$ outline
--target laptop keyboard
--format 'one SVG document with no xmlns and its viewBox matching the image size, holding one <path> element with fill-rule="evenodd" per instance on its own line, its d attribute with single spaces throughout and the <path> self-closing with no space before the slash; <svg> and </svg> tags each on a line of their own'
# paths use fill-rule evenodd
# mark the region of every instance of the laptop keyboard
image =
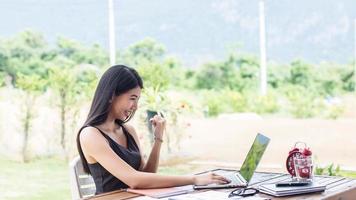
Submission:
<svg viewBox="0 0 356 200">
<path fill-rule="evenodd" d="M 228 183 L 231 184 L 235 184 L 233 185 L 240 184 L 238 185 L 242 184 L 242 182 L 237 176 L 235 173 L 230 173 L 232 174 L 227 174 L 223 176 L 232 182 Z"/>
<path fill-rule="evenodd" d="M 205 189 L 220 188 L 224 188 L 241 187 L 245 187 L 246 185 L 246 183 L 237 175 L 239 175 L 238 172 L 229 171 L 229 172 L 220 170 L 218 171 L 214 171 L 215 174 L 222 176 L 231 181 L 230 183 L 224 184 L 219 184 L 215 183 L 207 185 L 201 186 L 194 186 L 194 189 Z"/>
<path fill-rule="evenodd" d="M 216 174 L 220 175 L 231 181 L 229 184 L 238 185 L 244 184 L 243 183 L 238 177 L 236 174 L 236 172 L 216 172 Z"/>
</svg>

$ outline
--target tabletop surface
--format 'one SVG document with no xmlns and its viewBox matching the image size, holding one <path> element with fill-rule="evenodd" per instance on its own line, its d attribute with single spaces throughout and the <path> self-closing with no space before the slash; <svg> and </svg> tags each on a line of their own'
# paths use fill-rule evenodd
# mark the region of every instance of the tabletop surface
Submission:
<svg viewBox="0 0 356 200">
<path fill-rule="evenodd" d="M 272 197 L 272 196 L 260 193 L 255 195 L 261 197 L 267 197 L 273 199 L 286 199 L 290 200 L 305 199 L 352 199 L 356 198 L 356 179 L 347 178 L 343 177 L 331 176 L 315 176 L 314 181 L 321 184 L 326 185 L 326 190 L 321 193 L 313 193 L 301 195 L 297 195 L 285 197 Z M 290 180 L 290 175 L 288 174 L 277 173 L 261 172 L 255 172 L 249 184 L 249 187 L 258 188 L 259 185 L 269 183 L 273 183 Z M 115 191 L 94 196 L 86 199 L 95 200 L 113 200 L 134 199 L 140 196 L 136 194 L 130 193 L 123 190 Z M 229 193 L 232 189 L 219 189 L 218 191 Z M 196 192 L 202 192 L 208 190 L 200 190 Z"/>
</svg>

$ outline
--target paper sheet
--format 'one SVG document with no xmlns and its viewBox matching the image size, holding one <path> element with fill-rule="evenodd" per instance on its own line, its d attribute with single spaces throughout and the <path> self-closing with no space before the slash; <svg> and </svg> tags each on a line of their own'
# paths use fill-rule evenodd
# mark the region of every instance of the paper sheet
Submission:
<svg viewBox="0 0 356 200">
<path fill-rule="evenodd" d="M 228 200 L 240 199 L 249 200 L 267 200 L 270 198 L 258 197 L 257 196 L 243 197 L 245 198 L 236 196 L 234 197 L 228 198 L 228 195 L 229 193 L 214 191 L 205 191 L 207 192 L 194 193 L 176 196 L 165 198 L 168 200 L 217 200 L 215 199 Z"/>
</svg>

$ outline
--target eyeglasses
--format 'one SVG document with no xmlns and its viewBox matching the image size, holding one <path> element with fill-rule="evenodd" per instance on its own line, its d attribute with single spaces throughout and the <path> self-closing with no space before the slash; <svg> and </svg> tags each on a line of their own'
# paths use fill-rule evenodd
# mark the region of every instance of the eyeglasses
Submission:
<svg viewBox="0 0 356 200">
<path fill-rule="evenodd" d="M 228 198 L 229 197 L 230 198 L 235 196 L 239 196 L 244 197 L 251 196 L 256 194 L 260 192 L 257 189 L 253 188 L 239 188 L 234 190 L 229 194 Z"/>
</svg>

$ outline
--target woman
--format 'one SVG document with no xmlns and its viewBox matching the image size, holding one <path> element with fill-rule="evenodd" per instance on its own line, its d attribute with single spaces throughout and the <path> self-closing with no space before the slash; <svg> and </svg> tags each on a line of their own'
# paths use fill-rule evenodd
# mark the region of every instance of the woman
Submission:
<svg viewBox="0 0 356 200">
<path fill-rule="evenodd" d="M 96 187 L 96 194 L 102 193 L 124 188 L 154 188 L 178 186 L 191 184 L 198 185 L 203 185 L 213 183 L 223 184 L 229 182 L 225 178 L 211 173 L 202 175 L 178 176 L 171 176 L 155 174 L 158 168 L 160 149 L 163 141 L 162 138 L 166 123 L 164 119 L 160 116 L 156 115 L 151 120 L 154 130 L 154 143 L 148 159 L 146 163 L 143 158 L 136 130 L 131 126 L 126 124 L 133 116 L 138 106 L 138 101 L 140 97 L 143 86 L 142 80 L 138 74 L 134 69 L 122 65 L 118 65 L 110 68 L 104 73 L 98 84 L 87 119 L 83 127 L 79 131 L 77 137 L 77 146 L 83 165 L 85 171 L 93 176 Z"/>
</svg>

